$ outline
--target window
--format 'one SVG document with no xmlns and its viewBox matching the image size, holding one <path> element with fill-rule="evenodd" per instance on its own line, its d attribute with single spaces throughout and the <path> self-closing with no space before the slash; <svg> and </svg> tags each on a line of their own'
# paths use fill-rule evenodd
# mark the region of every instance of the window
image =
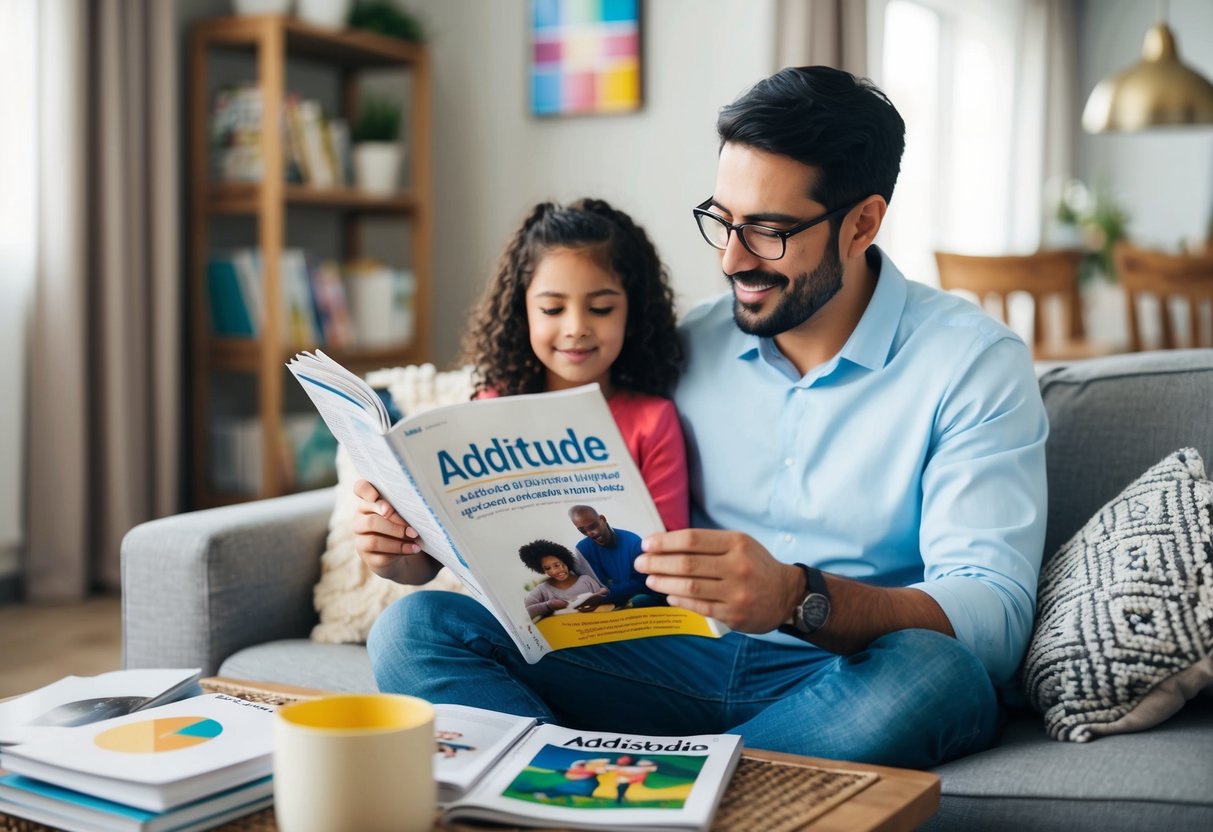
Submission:
<svg viewBox="0 0 1213 832">
<path fill-rule="evenodd" d="M 1002 254 L 1012 251 L 1018 241 L 1013 224 L 1016 96 L 1016 55 L 1022 0 L 872 0 L 869 18 L 873 78 L 888 95 L 906 121 L 907 145 L 898 184 L 879 242 L 911 279 L 938 284 L 933 251 L 940 248 L 978 254 Z"/>
</svg>

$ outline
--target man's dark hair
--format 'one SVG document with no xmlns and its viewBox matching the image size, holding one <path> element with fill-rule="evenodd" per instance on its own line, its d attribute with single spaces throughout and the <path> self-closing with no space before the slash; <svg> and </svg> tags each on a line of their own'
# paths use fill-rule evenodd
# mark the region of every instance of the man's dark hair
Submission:
<svg viewBox="0 0 1213 832">
<path fill-rule="evenodd" d="M 786 156 L 819 170 L 810 197 L 830 210 L 877 193 L 890 202 L 905 145 L 905 123 L 886 95 L 870 81 L 833 68 L 814 66 L 784 69 L 758 83 L 721 111 L 716 125 L 722 146 L 731 142 Z"/>
<path fill-rule="evenodd" d="M 572 552 L 566 547 L 552 541 L 539 539 L 521 546 L 519 550 L 519 556 L 523 563 L 534 572 L 543 574 L 542 559 L 548 556 L 554 556 L 563 562 L 570 572 L 575 572 L 575 561 Z"/>
</svg>

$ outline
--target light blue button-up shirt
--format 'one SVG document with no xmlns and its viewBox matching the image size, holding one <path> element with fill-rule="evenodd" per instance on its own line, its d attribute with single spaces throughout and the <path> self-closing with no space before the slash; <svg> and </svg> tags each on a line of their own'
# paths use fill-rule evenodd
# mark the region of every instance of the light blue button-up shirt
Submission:
<svg viewBox="0 0 1213 832">
<path fill-rule="evenodd" d="M 981 659 L 996 684 L 1007 680 L 1018 666 L 1031 632 L 1046 520 L 1045 444 L 1048 425 L 1029 351 L 1014 333 L 969 302 L 906 279 L 884 253 L 873 247 L 868 259 L 880 268 L 876 289 L 856 329 L 836 356 L 802 376 L 771 340 L 745 334 L 733 322 L 731 293 L 692 309 L 682 324 L 690 361 L 675 393 L 688 444 L 693 526 L 747 532 L 784 563 L 804 562 L 828 572 L 880 586 L 918 588 L 937 600 L 959 639 Z M 796 639 L 774 632 L 755 636 L 797 644 Z"/>
</svg>

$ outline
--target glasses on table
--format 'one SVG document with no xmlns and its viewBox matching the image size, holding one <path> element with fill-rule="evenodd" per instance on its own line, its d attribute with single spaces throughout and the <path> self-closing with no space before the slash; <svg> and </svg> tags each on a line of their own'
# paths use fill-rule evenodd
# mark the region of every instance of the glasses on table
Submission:
<svg viewBox="0 0 1213 832">
<path fill-rule="evenodd" d="M 786 252 L 787 239 L 834 217 L 844 214 L 862 200 L 855 200 L 812 219 L 783 230 L 752 223 L 733 224 L 707 209 L 714 199 L 710 197 L 692 210 L 702 236 L 709 245 L 719 250 L 726 249 L 732 232 L 736 232 L 746 250 L 756 257 L 766 260 L 780 260 Z"/>
</svg>

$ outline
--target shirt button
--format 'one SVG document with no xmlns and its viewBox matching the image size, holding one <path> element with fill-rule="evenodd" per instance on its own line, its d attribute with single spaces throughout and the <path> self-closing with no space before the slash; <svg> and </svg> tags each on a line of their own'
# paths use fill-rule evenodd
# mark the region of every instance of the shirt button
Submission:
<svg viewBox="0 0 1213 832">
<path fill-rule="evenodd" d="M 791 534 L 783 534 L 783 541 L 786 543 L 791 543 L 794 539 Z"/>
<path fill-rule="evenodd" d="M 795 459 L 792 457 L 787 457 L 784 461 L 785 467 L 792 467 L 795 463 Z"/>
</svg>

